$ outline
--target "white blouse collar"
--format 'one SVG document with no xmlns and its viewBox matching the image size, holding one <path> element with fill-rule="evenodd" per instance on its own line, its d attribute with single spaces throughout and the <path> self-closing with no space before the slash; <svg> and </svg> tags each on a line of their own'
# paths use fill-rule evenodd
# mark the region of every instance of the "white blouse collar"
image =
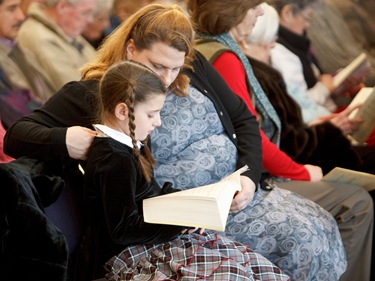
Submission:
<svg viewBox="0 0 375 281">
<path fill-rule="evenodd" d="M 133 148 L 133 144 L 131 139 L 129 136 L 122 132 L 113 129 L 105 125 L 99 124 L 93 124 L 93 126 L 97 132 L 98 133 L 97 137 L 110 137 L 116 140 L 117 141 L 122 143 L 132 148 Z M 141 141 L 137 141 L 138 148 L 140 149 L 142 145 Z"/>
</svg>

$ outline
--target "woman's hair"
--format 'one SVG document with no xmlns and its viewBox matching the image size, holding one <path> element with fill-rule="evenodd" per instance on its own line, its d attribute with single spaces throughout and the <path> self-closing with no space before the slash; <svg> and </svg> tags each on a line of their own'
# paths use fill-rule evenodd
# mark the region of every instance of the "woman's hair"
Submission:
<svg viewBox="0 0 375 281">
<path fill-rule="evenodd" d="M 133 145 L 133 151 L 138 163 L 139 167 L 147 182 L 150 182 L 152 177 L 152 169 L 155 162 L 147 145 L 147 140 L 143 141 L 143 154 L 140 153 L 135 136 L 135 122 L 134 109 L 137 104 L 144 102 L 150 97 L 156 95 L 166 95 L 166 89 L 162 80 L 158 75 L 148 68 L 134 61 L 123 61 L 114 64 L 105 72 L 100 82 L 99 93 L 99 116 L 101 122 L 106 121 L 112 122 L 115 117 L 115 108 L 120 103 L 125 103 L 128 109 L 130 135 Z"/>
<path fill-rule="evenodd" d="M 187 0 L 187 9 L 189 13 L 195 29 L 199 33 L 214 35 L 218 35 L 229 31 L 233 27 L 237 26 L 245 17 L 249 9 L 254 8 L 265 1 L 263 0 L 231 0 L 233 1 L 225 0 Z"/>
<path fill-rule="evenodd" d="M 269 0 L 268 3 L 270 4 L 277 10 L 278 14 L 280 14 L 283 7 L 287 5 L 291 5 L 293 8 L 294 13 L 296 14 L 308 7 L 311 6 L 318 5 L 323 1 L 321 0 Z"/>
<path fill-rule="evenodd" d="M 255 25 L 250 35 L 246 38 L 246 42 L 251 43 L 262 45 L 267 45 L 274 41 L 278 31 L 279 25 L 279 16 L 275 8 L 266 3 L 262 3 L 261 6 L 264 12 L 263 16 L 258 17 Z"/>
<path fill-rule="evenodd" d="M 157 4 L 152 4 L 143 7 L 121 24 L 104 42 L 101 46 L 94 60 L 83 67 L 82 74 L 82 78 L 86 80 L 95 79 L 100 80 L 106 70 L 113 64 L 126 59 L 126 48 L 129 40 L 133 39 L 136 48 L 140 51 L 151 48 L 154 43 L 163 43 L 182 52 L 185 52 L 185 63 L 184 67 L 189 67 L 188 65 L 192 59 L 194 50 L 193 48 L 194 32 L 191 23 L 180 7 L 176 5 L 169 6 Z M 181 72 L 170 86 L 170 90 L 177 94 L 181 94 L 186 95 L 189 82 L 189 78 Z"/>
</svg>

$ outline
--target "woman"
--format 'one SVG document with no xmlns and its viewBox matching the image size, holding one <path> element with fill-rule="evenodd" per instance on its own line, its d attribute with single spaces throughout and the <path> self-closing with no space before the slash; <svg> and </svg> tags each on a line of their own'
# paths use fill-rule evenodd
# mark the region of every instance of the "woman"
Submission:
<svg viewBox="0 0 375 281">
<path fill-rule="evenodd" d="M 258 16 L 262 15 L 263 11 L 259 5 L 262 1 L 247 1 L 241 0 L 229 3 L 225 1 L 215 1 L 211 0 L 201 1 L 189 0 L 188 9 L 199 37 L 198 48 L 202 50 L 210 60 L 235 93 L 242 97 L 253 112 L 256 107 L 264 134 L 263 143 L 267 141 L 267 137 L 277 144 L 280 137 L 280 120 L 276 112 L 265 95 L 254 75 L 250 64 L 238 45 L 250 32 L 255 23 Z M 308 255 L 313 262 L 306 265 L 292 258 L 287 254 L 276 253 L 283 256 L 275 261 L 272 257 L 275 253 L 271 253 L 267 254 L 267 248 L 261 253 L 285 269 L 282 264 L 287 261 L 288 265 L 287 272 L 296 280 L 315 280 L 317 271 L 334 271 L 336 275 L 334 279 L 338 279 L 345 269 L 345 263 L 338 262 L 330 265 L 324 264 L 324 255 Z M 231 223 L 237 221 L 247 221 L 240 215 L 233 215 L 228 223 L 227 235 L 243 242 L 244 236 L 249 235 L 249 243 L 255 242 L 250 233 L 238 227 L 231 229 Z M 314 198 L 322 190 L 316 190 L 316 186 L 303 186 L 311 192 L 310 198 Z M 311 243 L 308 252 L 313 254 L 315 245 Z M 264 157 L 269 157 L 266 150 L 263 145 Z M 281 237 L 275 244 L 283 244 Z M 277 240 L 280 236 L 276 235 L 272 237 Z M 276 188 L 282 194 L 284 190 Z M 253 108 L 252 99 L 255 103 Z"/>
<path fill-rule="evenodd" d="M 337 106 L 334 100 L 337 90 L 333 83 L 333 78 L 331 74 L 324 74 L 320 69 L 319 63 L 311 51 L 309 39 L 305 35 L 311 16 L 314 11 L 315 5 L 318 5 L 319 1 L 297 0 L 276 0 L 271 2 L 278 12 L 280 19 L 277 44 L 271 51 L 272 62 L 273 66 L 281 72 L 288 88 L 288 91 L 292 96 L 301 106 L 303 115 L 304 121 L 307 124 L 322 116 L 329 115 L 337 110 Z M 350 129 L 351 133 L 355 128 L 358 121 L 353 121 Z"/>
<path fill-rule="evenodd" d="M 332 124 L 328 121 L 318 125 L 308 127 L 303 122 L 301 110 L 298 104 L 289 96 L 281 74 L 270 65 L 270 51 L 275 44 L 276 37 L 279 24 L 277 12 L 273 7 L 263 2 L 262 7 L 264 11 L 264 15 L 258 19 L 256 24 L 252 31 L 251 35 L 246 38 L 246 41 L 241 43 L 241 48 L 247 56 L 253 68 L 255 74 L 270 101 L 279 115 L 282 125 L 280 145 L 281 149 L 294 159 L 302 162 L 314 162 L 318 161 L 327 169 L 337 166 L 349 168 L 359 162 L 354 158 L 349 156 L 354 153 L 347 138 Z M 369 280 L 371 264 L 371 232 L 372 230 L 371 215 L 358 217 L 356 225 L 360 227 L 353 238 L 356 240 L 357 247 L 351 247 L 344 240 L 344 246 L 347 252 L 348 264 L 347 270 L 339 280 Z M 359 190 L 359 192 L 365 196 L 366 190 Z M 337 193 L 336 197 L 339 202 L 341 194 Z M 352 210 L 352 206 L 348 206 L 344 209 Z M 361 269 L 358 268 L 357 264 L 361 264 Z"/>
<path fill-rule="evenodd" d="M 306 241 L 291 237 L 291 233 L 307 234 L 308 240 L 312 239 L 312 234 L 321 233 L 318 237 L 313 238 L 321 241 L 313 247 L 315 253 L 322 252 L 332 255 L 319 247 L 327 242 L 340 260 L 335 261 L 339 270 L 330 269 L 332 275 L 338 277 L 345 266 L 345 255 L 335 221 L 331 215 L 312 202 L 290 192 L 277 189 L 270 192 L 259 188 L 255 193 L 261 174 L 261 147 L 258 125 L 240 98 L 233 94 L 223 80 L 201 54 L 193 52 L 193 31 L 189 21 L 180 8 L 157 5 L 152 5 L 142 8 L 111 34 L 100 49 L 94 61 L 83 69 L 83 83 L 72 82 L 66 85 L 41 108 L 18 122 L 7 133 L 5 150 L 12 155 L 20 155 L 25 154 L 56 161 L 62 160 L 85 159 L 96 132 L 92 131 L 92 124 L 95 101 L 98 91 L 98 81 L 112 64 L 125 59 L 139 62 L 151 68 L 162 78 L 170 93 L 161 113 L 162 125 L 151 136 L 153 154 L 158 162 L 155 174 L 157 180 L 163 183 L 168 179 L 175 180 L 176 169 L 165 169 L 165 165 L 178 168 L 177 172 L 182 174 L 175 184 L 176 188 L 192 188 L 197 183 L 213 183 L 246 164 L 251 168 L 241 176 L 242 191 L 237 194 L 231 207 L 231 212 L 236 212 L 227 225 L 228 233 L 240 230 L 241 235 L 236 236 L 253 249 L 261 250 L 264 245 L 272 262 L 280 264 L 289 271 L 290 258 L 300 256 L 310 244 Z M 281 225 L 284 232 L 283 244 L 272 235 L 272 227 Z M 54 152 L 50 157 L 46 152 Z M 310 217 L 310 221 L 300 214 Z M 305 273 L 293 272 L 297 275 Z"/>
</svg>

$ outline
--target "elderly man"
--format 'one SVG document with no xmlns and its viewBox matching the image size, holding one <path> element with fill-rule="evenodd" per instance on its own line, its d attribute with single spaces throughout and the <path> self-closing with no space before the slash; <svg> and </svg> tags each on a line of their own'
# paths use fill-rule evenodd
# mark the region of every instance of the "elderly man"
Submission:
<svg viewBox="0 0 375 281">
<path fill-rule="evenodd" d="M 41 103 L 45 101 L 54 91 L 48 76 L 44 73 L 31 53 L 21 49 L 15 40 L 19 29 L 25 17 L 20 7 L 21 0 L 0 0 L 0 81 L 0 116 L 2 124 L 6 129 L 9 126 L 17 119 L 28 113 Z"/>
<path fill-rule="evenodd" d="M 62 86 L 67 82 L 80 79 L 80 68 L 95 55 L 95 50 L 80 34 L 93 19 L 93 13 L 95 9 L 95 0 L 45 0 L 44 4 L 36 3 L 31 4 L 28 10 L 28 17 L 19 30 L 18 41 L 22 47 L 31 51 L 36 57 L 42 68 L 46 70 L 50 77 L 56 90 Z"/>
</svg>

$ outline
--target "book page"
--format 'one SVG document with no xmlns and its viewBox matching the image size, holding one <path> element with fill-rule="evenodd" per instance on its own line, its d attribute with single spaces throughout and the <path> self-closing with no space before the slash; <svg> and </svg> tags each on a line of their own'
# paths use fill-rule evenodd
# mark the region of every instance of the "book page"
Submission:
<svg viewBox="0 0 375 281">
<path fill-rule="evenodd" d="M 221 231 L 224 231 L 231 204 L 235 193 L 241 189 L 240 175 L 249 168 L 245 166 L 217 183 L 172 193 L 149 198 L 143 200 L 143 209 L 144 221 L 150 223 L 168 224 L 186 226 L 190 226 L 213 229 Z"/>
<path fill-rule="evenodd" d="M 375 175 L 370 174 L 362 172 L 336 167 L 323 177 L 322 181 L 333 182 L 339 182 L 351 184 L 354 184 L 362 187 L 369 191 L 371 191 L 375 189 Z"/>
<path fill-rule="evenodd" d="M 365 63 L 367 63 L 366 54 L 362 53 L 354 59 L 351 63 L 344 68 L 339 71 L 333 78 L 333 83 L 336 88 L 340 86 L 344 81 L 356 71 Z"/>
<path fill-rule="evenodd" d="M 363 118 L 364 122 L 360 124 L 358 130 L 350 136 L 359 144 L 363 144 L 375 128 L 375 88 L 366 87 L 361 89 L 359 93 L 358 93 L 348 107 L 356 106 L 354 105 L 362 104 L 361 107 L 353 111 L 349 116 L 350 119 L 358 117 Z"/>
<path fill-rule="evenodd" d="M 223 192 L 227 193 L 231 193 L 235 191 L 241 191 L 240 179 L 240 175 L 248 169 L 248 166 L 246 165 L 228 176 L 224 178 L 219 182 L 214 184 L 207 185 L 189 189 L 173 193 L 162 195 L 164 197 L 188 197 L 186 196 L 195 197 L 200 197 L 209 199 L 210 198 L 218 198 Z M 225 187 L 226 189 L 221 188 Z"/>
</svg>

